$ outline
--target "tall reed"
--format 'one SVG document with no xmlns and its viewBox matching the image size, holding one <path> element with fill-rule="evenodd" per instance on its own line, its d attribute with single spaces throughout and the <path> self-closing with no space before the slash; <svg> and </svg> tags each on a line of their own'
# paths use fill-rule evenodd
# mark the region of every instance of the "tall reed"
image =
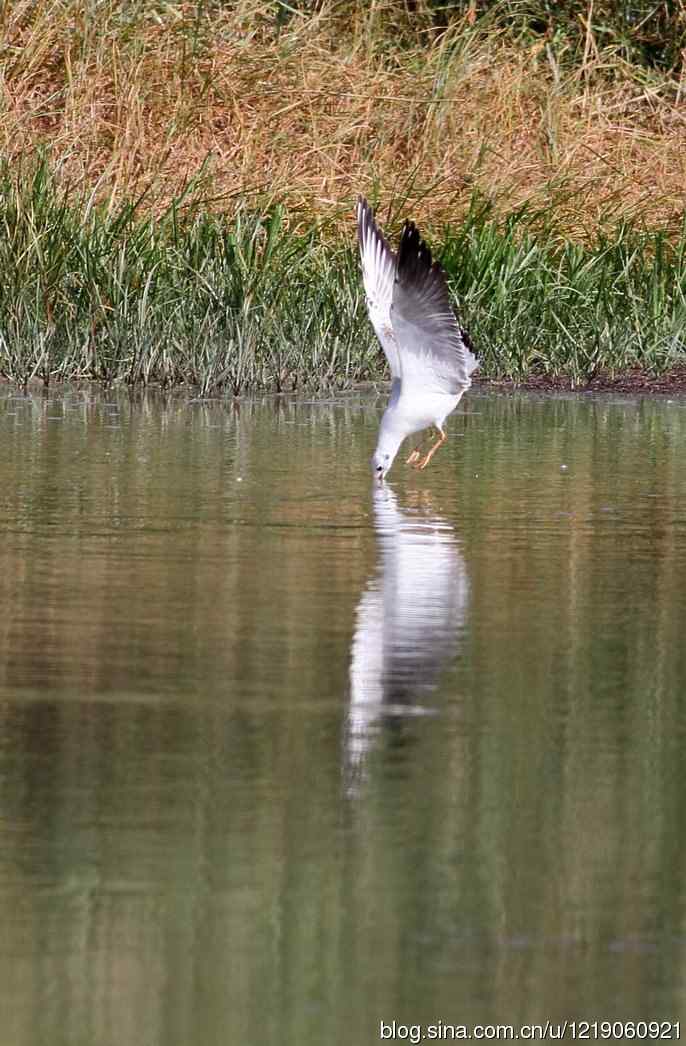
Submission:
<svg viewBox="0 0 686 1046">
<path fill-rule="evenodd" d="M 176 199 L 162 215 L 152 218 L 139 199 L 105 207 L 57 182 L 44 160 L 31 172 L 0 165 L 0 374 L 15 382 L 87 379 L 134 384 L 187 385 L 203 394 L 330 387 L 385 377 L 385 366 L 366 316 L 351 212 L 344 238 L 322 224 L 306 228 L 279 204 L 239 205 L 231 219 L 211 213 L 192 195 Z M 663 233 L 621 224 L 583 245 L 562 238 L 541 214 L 522 207 L 503 220 L 476 194 L 463 222 L 449 227 L 433 245 L 445 264 L 463 320 L 469 326 L 481 358 L 483 375 L 520 378 L 531 373 L 566 374 L 579 381 L 602 369 L 616 370 L 634 366 L 661 371 L 683 358 L 686 341 L 686 232 L 673 242 Z M 388 232 L 397 232 L 403 202 L 396 199 Z"/>
</svg>

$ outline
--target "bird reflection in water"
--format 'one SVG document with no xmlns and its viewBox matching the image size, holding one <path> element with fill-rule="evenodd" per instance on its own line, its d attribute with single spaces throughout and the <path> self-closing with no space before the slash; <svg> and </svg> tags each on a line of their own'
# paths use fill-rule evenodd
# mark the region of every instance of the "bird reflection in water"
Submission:
<svg viewBox="0 0 686 1046">
<path fill-rule="evenodd" d="M 384 726 L 434 711 L 426 701 L 444 669 L 457 654 L 468 606 L 469 584 L 465 562 L 453 525 L 421 505 L 408 509 L 400 509 L 394 492 L 386 486 L 374 485 L 373 508 L 378 550 L 378 569 L 359 601 L 351 650 L 350 679 L 350 700 L 346 732 L 346 777 L 352 790 L 360 783 L 367 755 Z"/>
</svg>

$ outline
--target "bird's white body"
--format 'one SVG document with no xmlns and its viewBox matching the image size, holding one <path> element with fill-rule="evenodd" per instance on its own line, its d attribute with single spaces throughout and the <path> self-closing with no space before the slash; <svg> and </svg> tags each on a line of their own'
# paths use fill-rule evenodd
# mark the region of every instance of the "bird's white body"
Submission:
<svg viewBox="0 0 686 1046">
<path fill-rule="evenodd" d="M 432 427 L 442 432 L 444 423 L 449 414 L 456 408 L 464 392 L 453 395 L 442 393 L 423 393 L 419 395 L 403 392 L 402 386 L 398 385 L 397 399 L 392 395 L 381 421 L 374 460 L 383 463 L 389 454 L 391 463 L 405 437 Z"/>
<path fill-rule="evenodd" d="M 412 223 L 406 222 L 397 257 L 375 224 L 373 213 L 365 200 L 358 201 L 358 230 L 365 290 L 370 318 L 389 363 L 393 382 L 389 404 L 382 418 L 376 450 L 372 460 L 374 472 L 382 479 L 390 467 L 403 440 L 409 435 L 434 426 L 440 434 L 438 441 L 423 458 L 417 448 L 408 460 L 421 468 L 425 468 L 438 447 L 446 440 L 443 424 L 471 384 L 471 374 L 478 365 L 466 333 L 460 328 L 450 303 L 442 268 L 436 263 L 432 263 L 431 254 Z"/>
<path fill-rule="evenodd" d="M 391 399 L 382 418 L 379 435 L 379 441 L 400 437 L 400 442 L 407 436 L 431 427 L 442 428 L 446 419 L 455 409 L 461 400 L 464 390 L 456 394 L 435 393 L 423 392 L 418 395 L 404 390 L 401 386 L 396 400 Z"/>
</svg>

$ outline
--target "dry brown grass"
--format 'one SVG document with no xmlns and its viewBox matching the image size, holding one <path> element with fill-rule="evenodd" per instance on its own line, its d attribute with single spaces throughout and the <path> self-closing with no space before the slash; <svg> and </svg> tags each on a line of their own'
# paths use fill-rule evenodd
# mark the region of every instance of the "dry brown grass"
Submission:
<svg viewBox="0 0 686 1046">
<path fill-rule="evenodd" d="M 555 204 L 563 228 L 579 233 L 610 217 L 639 215 L 650 223 L 671 223 L 682 216 L 686 176 L 686 121 L 680 84 L 653 79 L 599 52 L 590 34 L 583 65 L 565 69 L 543 41 L 526 48 L 465 22 L 442 34 L 423 33 L 396 45 L 402 30 L 392 1 L 370 3 L 363 14 L 341 16 L 334 3 L 324 2 L 315 16 L 295 16 L 277 33 L 272 5 L 251 1 L 200 13 L 195 5 L 129 5 L 106 0 L 88 14 L 75 0 L 16 0 L 3 14 L 1 149 L 14 160 L 49 145 L 53 165 L 73 186 L 115 199 L 149 190 L 150 207 L 159 208 L 201 171 L 215 208 L 231 210 L 236 196 L 267 191 L 307 217 L 349 218 L 351 202 L 359 191 L 398 201 L 435 225 L 458 216 L 476 187 L 501 210 L 526 202 L 538 209 Z"/>
</svg>

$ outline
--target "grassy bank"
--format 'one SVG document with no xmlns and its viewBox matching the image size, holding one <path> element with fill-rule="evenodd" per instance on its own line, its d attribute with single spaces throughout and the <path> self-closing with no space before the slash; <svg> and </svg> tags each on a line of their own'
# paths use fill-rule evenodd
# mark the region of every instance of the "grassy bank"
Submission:
<svg viewBox="0 0 686 1046">
<path fill-rule="evenodd" d="M 0 112 L 0 374 L 19 383 L 77 378 L 190 386 L 204 393 L 323 387 L 382 377 L 386 372 L 366 318 L 354 249 L 353 204 L 359 190 L 379 201 L 386 231 L 397 234 L 403 216 L 413 217 L 442 258 L 482 359 L 481 375 L 496 378 L 567 376 L 573 382 L 634 367 L 660 373 L 683 361 L 686 342 L 683 201 L 686 159 L 682 90 L 686 16 L 680 5 L 621 5 L 612 0 L 517 1 L 408 0 L 277 2 L 122 3 L 112 0 L 85 7 L 74 0 L 22 0 L 0 8 L 3 105 Z"/>
<path fill-rule="evenodd" d="M 316 231 L 300 232 L 288 228 L 283 209 L 275 205 L 262 211 L 240 209 L 229 222 L 179 198 L 161 216 L 151 217 L 133 202 L 106 210 L 57 186 L 45 165 L 40 165 L 31 179 L 4 171 L 0 185 L 0 372 L 13 381 L 91 378 L 108 382 L 185 384 L 206 393 L 213 391 L 281 390 L 349 383 L 370 373 L 371 358 L 353 253 L 326 243 Z"/>
<path fill-rule="evenodd" d="M 105 208 L 58 185 L 44 163 L 32 173 L 0 169 L 0 373 L 12 381 L 79 379 L 189 386 L 204 394 L 339 386 L 385 376 L 385 367 L 366 316 L 350 213 L 347 238 L 340 242 L 325 223 L 306 230 L 278 205 L 240 209 L 230 218 L 213 215 L 189 196 L 177 200 L 161 215 L 146 214 L 141 202 Z M 603 369 L 620 370 L 633 366 L 658 373 L 683 360 L 686 343 L 686 238 L 620 225 L 582 245 L 562 238 L 537 214 L 523 208 L 504 220 L 475 195 L 469 210 L 436 244 L 482 360 L 482 376 L 516 378 L 563 373 L 580 383 Z"/>
</svg>

